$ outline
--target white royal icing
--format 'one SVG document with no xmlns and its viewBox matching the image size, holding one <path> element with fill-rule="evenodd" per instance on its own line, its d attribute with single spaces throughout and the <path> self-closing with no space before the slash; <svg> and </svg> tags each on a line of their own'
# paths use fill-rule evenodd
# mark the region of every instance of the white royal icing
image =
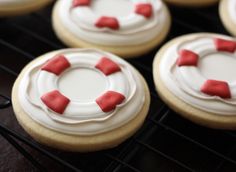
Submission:
<svg viewBox="0 0 236 172">
<path fill-rule="evenodd" d="M 236 65 L 236 53 L 217 52 L 214 45 L 213 36 L 196 36 L 195 38 L 190 40 L 173 45 L 166 50 L 161 60 L 160 65 L 160 76 L 163 82 L 168 89 L 176 96 L 188 104 L 205 111 L 210 112 L 221 115 L 236 115 L 236 81 L 234 76 L 236 75 L 235 69 Z M 201 92 L 200 89 L 204 82 L 209 79 L 225 81 L 229 84 L 231 95 L 231 99 L 224 99 L 217 96 L 210 96 Z M 193 66 L 177 66 L 176 61 L 179 56 L 177 52 L 181 49 L 186 49 L 194 52 L 200 55 L 197 67 Z M 219 38 L 228 39 L 232 39 L 228 37 L 223 36 Z"/>
<path fill-rule="evenodd" d="M 236 25 L 236 1 L 234 0 L 227 0 L 227 10 L 229 13 L 231 19 Z"/>
<path fill-rule="evenodd" d="M 92 4 L 88 7 L 80 7 L 72 8 L 72 0 L 60 0 L 59 2 L 58 13 L 63 26 L 76 36 L 76 37 L 85 41 L 101 45 L 115 45 L 119 46 L 128 45 L 136 45 L 144 43 L 149 41 L 156 37 L 162 30 L 167 19 L 167 12 L 164 10 L 162 0 L 119 0 L 119 4 L 116 0 L 103 0 L 103 3 L 92 0 L 91 2 Z M 120 30 L 114 30 L 107 28 L 98 28 L 94 25 L 98 19 L 101 15 L 110 16 L 115 16 L 118 20 L 120 24 Z M 152 17 L 148 19 L 141 15 L 139 15 L 134 12 L 134 8 L 136 3 L 148 3 L 152 4 L 153 12 Z M 105 6 L 106 2 L 109 4 Z"/>
<path fill-rule="evenodd" d="M 64 133 L 82 135 L 92 135 L 112 130 L 120 127 L 136 117 L 143 105 L 145 99 L 145 95 L 143 85 L 136 71 L 128 63 L 114 55 L 97 50 L 87 49 L 67 49 L 56 52 L 59 54 L 63 54 L 71 64 L 71 67 L 58 76 L 56 75 L 40 69 L 45 62 L 54 56 L 52 53 L 47 54 L 41 59 L 32 65 L 25 73 L 19 85 L 19 97 L 20 103 L 25 112 L 34 120 L 46 127 Z M 40 99 L 41 95 L 56 89 L 72 100 L 71 101 L 61 116 L 48 108 Z M 106 113 L 101 110 L 95 101 L 96 98 L 109 90 L 115 91 L 122 94 L 126 97 L 125 101 L 121 104 L 117 105 L 116 109 L 110 112 Z M 108 76 L 106 76 L 93 66 L 104 56 L 109 58 L 115 62 L 120 66 L 121 71 Z M 73 99 L 69 96 L 75 93 L 80 97 L 73 96 Z M 88 78 L 95 73 L 97 73 L 92 78 Z M 78 72 L 77 80 L 74 75 Z M 75 81 L 77 81 L 81 83 L 86 82 L 81 85 Z M 93 78 L 99 75 L 98 79 Z M 83 75 L 80 79 L 79 77 Z M 82 89 L 78 92 L 76 91 Z"/>
</svg>

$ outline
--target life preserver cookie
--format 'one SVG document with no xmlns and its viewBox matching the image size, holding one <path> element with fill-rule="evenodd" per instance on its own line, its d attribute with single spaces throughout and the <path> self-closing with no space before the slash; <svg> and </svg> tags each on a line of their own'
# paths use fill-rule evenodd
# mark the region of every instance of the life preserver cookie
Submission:
<svg viewBox="0 0 236 172">
<path fill-rule="evenodd" d="M 236 64 L 236 42 L 234 39 L 220 35 L 204 34 L 193 34 L 193 36 L 184 36 L 187 38 L 179 38 L 177 43 L 172 43 L 168 48 L 164 50 L 163 54 L 157 54 L 154 64 L 154 72 L 155 84 L 159 87 L 158 91 L 166 102 L 172 106 L 177 112 L 181 111 L 184 116 L 191 119 L 195 122 L 205 125 L 218 128 L 232 128 L 236 123 L 236 81 L 233 79 L 232 66 Z M 234 124 L 228 126 L 224 123 L 229 120 L 224 120 L 224 118 L 234 118 Z M 174 96 L 174 100 L 170 100 L 172 97 L 170 95 Z M 185 106 L 179 102 L 184 102 Z M 158 65 L 160 69 L 156 69 Z M 176 105 L 174 105 L 174 101 L 176 101 Z M 171 97 L 168 98 L 167 95 Z"/>
<path fill-rule="evenodd" d="M 223 23 L 226 28 L 232 35 L 236 36 L 236 30 L 235 32 L 236 22 L 236 1 L 234 0 L 222 0 L 220 3 L 219 10 L 221 19 Z"/>
<path fill-rule="evenodd" d="M 53 17 L 54 28 L 59 38 L 68 45 L 74 47 L 86 47 L 91 46 L 103 49 L 107 49 L 114 53 L 119 54 L 123 53 L 125 55 L 132 54 L 138 51 L 140 51 L 137 47 L 138 46 L 145 51 L 154 46 L 164 38 L 169 29 L 170 22 L 168 12 L 161 0 L 130 0 L 126 1 L 104 0 L 100 1 L 90 0 L 61 0 L 55 5 Z M 135 52 L 130 52 L 134 46 L 135 48 Z M 154 44 L 147 47 L 149 43 Z"/>
<path fill-rule="evenodd" d="M 38 10 L 39 9 L 43 7 L 49 3 L 53 1 L 51 0 L 39 0 L 41 1 L 35 0 L 0 0 L 0 16 L 6 16 L 19 15 L 27 13 Z"/>
<path fill-rule="evenodd" d="M 36 138 L 47 137 L 47 133 L 53 132 L 56 135 L 62 135 L 66 137 L 73 137 L 73 141 L 68 141 L 68 144 L 74 144 L 75 139 L 79 141 L 78 145 L 70 149 L 75 150 L 84 151 L 92 149 L 97 150 L 108 147 L 112 147 L 123 141 L 133 132 L 139 128 L 147 114 L 149 99 L 146 94 L 146 87 L 135 69 L 126 62 L 111 54 L 97 50 L 89 49 L 68 49 L 49 53 L 31 64 L 20 76 L 20 81 L 17 81 L 13 92 L 16 92 L 18 106 L 13 103 L 17 118 L 24 128 L 33 123 L 42 126 L 43 130 L 48 130 L 44 134 L 37 133 Z M 85 149 L 87 143 L 83 143 L 83 140 L 91 138 L 87 141 L 99 146 L 97 147 L 89 146 Z M 38 127 L 31 126 L 28 130 L 37 132 Z M 24 111 L 23 115 L 17 110 L 19 107 Z M 32 122 L 21 121 L 24 117 Z M 99 141 L 104 140 L 104 147 Z M 105 137 L 108 133 L 111 138 Z M 109 146 L 105 144 L 108 140 Z M 58 147 L 63 148 L 64 144 Z M 55 143 L 57 138 L 52 141 Z M 134 125 L 132 121 L 136 121 Z"/>
</svg>

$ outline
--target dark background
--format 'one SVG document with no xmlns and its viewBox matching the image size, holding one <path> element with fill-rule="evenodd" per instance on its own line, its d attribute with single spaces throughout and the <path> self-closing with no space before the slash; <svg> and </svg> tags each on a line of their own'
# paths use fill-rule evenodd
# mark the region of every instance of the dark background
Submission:
<svg viewBox="0 0 236 172">
<path fill-rule="evenodd" d="M 160 99 L 155 91 L 152 76 L 152 62 L 155 54 L 159 47 L 156 47 L 153 51 L 137 59 L 127 60 L 131 63 L 143 74 L 147 81 L 151 91 L 152 101 L 149 114 L 143 127 L 131 138 L 116 148 L 109 150 L 87 154 L 73 153 L 68 153 L 46 147 L 37 143 L 28 136 L 19 125 L 16 120 L 11 106 L 4 109 L 0 109 L 0 171 L 18 171 L 22 172 L 29 171 L 66 171 L 79 170 L 87 172 L 101 171 L 108 172 L 112 171 L 157 172 L 183 172 L 187 171 L 214 172 L 232 172 L 236 171 L 236 132 L 228 131 L 213 130 L 196 125 L 182 118 L 166 106 Z M 53 50 L 65 47 L 56 37 L 53 32 L 50 19 L 52 5 L 47 8 L 32 14 L 19 17 L 4 18 L 0 19 L 0 94 L 10 97 L 13 83 L 21 69 L 30 61 L 40 55 Z M 218 5 L 212 7 L 200 9 L 188 9 L 177 7 L 170 7 L 173 19 L 172 29 L 165 42 L 173 38 L 184 34 L 196 32 L 214 32 L 227 34 L 220 21 L 218 14 Z M 5 101 L 1 97 L 0 102 Z"/>
</svg>

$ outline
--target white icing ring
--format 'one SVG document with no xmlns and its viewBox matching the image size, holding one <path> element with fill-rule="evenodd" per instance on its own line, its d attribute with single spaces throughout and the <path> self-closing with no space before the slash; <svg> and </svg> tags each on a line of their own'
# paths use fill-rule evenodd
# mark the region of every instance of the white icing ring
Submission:
<svg viewBox="0 0 236 172">
<path fill-rule="evenodd" d="M 81 28 L 86 29 L 90 31 L 101 31 L 101 29 L 96 27 L 94 27 L 94 25 L 98 20 L 100 17 L 100 16 L 95 14 L 92 10 L 90 6 L 83 6 L 79 7 L 75 7 L 80 9 L 76 10 L 75 8 L 73 12 L 77 19 L 76 21 L 78 25 L 80 25 Z M 131 29 L 133 33 L 135 31 L 134 29 L 135 27 L 138 32 L 139 28 L 144 24 L 142 23 L 148 21 L 147 19 L 139 14 L 134 13 L 130 13 L 128 16 L 122 17 L 117 17 L 117 19 L 121 28 L 122 28 L 119 33 L 128 34 L 130 34 L 131 33 L 126 31 Z M 160 1 L 157 1 L 157 3 L 153 4 L 154 8 L 155 9 L 159 9 L 162 7 Z M 142 0 L 130 0 L 134 5 L 137 4 L 145 2 Z M 102 31 L 106 31 L 109 32 L 114 33 L 117 32 L 113 30 L 108 28 L 102 28 Z M 152 27 L 153 27 L 154 23 L 153 24 L 149 26 Z M 146 4 L 148 2 L 147 0 Z"/>
<path fill-rule="evenodd" d="M 129 45 L 136 45 L 147 42 L 151 40 L 157 36 L 162 30 L 167 17 L 167 13 L 163 9 L 163 2 L 159 0 L 130 0 L 134 5 L 141 3 L 150 4 L 152 7 L 152 17 L 148 18 L 134 12 L 124 17 L 116 17 L 116 18 L 120 25 L 118 30 L 114 30 L 106 27 L 102 28 L 96 28 L 95 23 L 103 16 L 94 14 L 89 6 L 81 6 L 73 8 L 72 4 L 72 0 L 60 0 L 58 3 L 58 13 L 61 21 L 66 28 L 76 36 L 81 39 L 89 42 L 101 45 L 116 45 L 120 46 Z"/>
<path fill-rule="evenodd" d="M 193 66 L 189 67 L 187 66 L 185 67 L 181 67 L 178 69 L 179 77 L 188 87 L 198 92 L 204 84 L 208 79 L 202 75 L 198 67 L 197 66 Z M 188 41 L 182 44 L 178 47 L 178 51 L 180 51 L 184 47 L 198 55 L 198 61 L 208 55 L 214 54 L 219 52 L 216 48 L 216 46 L 213 39 L 211 38 L 207 38 L 209 39 L 203 38 L 205 39 L 204 43 L 199 41 L 199 44 L 194 44 L 194 42 Z M 231 96 L 232 98 L 236 98 L 236 80 L 233 82 L 228 82 L 229 90 L 230 88 Z M 220 100 L 230 104 L 233 102 L 218 97 Z M 193 94 L 197 97 L 206 98 L 204 94 L 204 96 L 199 95 L 199 93 L 195 94 Z M 234 53 L 224 53 L 230 56 L 235 55 L 236 55 L 235 51 Z M 213 97 L 209 97 L 209 99 L 214 99 Z M 189 47 L 187 46 L 190 45 Z"/>
<path fill-rule="evenodd" d="M 86 118 L 103 118 L 107 116 L 107 113 L 103 112 L 99 106 L 97 105 L 95 101 L 91 102 L 81 102 L 73 100 L 71 100 L 64 113 L 66 117 L 74 118 L 72 117 L 77 116 L 80 114 L 81 119 Z M 122 68 L 122 72 L 115 72 L 117 73 L 111 75 L 105 76 L 106 82 L 107 87 L 106 90 L 115 91 L 123 95 L 127 98 L 133 94 L 129 95 L 129 89 L 134 91 L 135 92 L 136 87 L 130 83 L 134 82 L 132 77 L 128 76 L 125 75 L 130 73 L 124 68 Z M 38 76 L 38 81 L 37 83 L 40 97 L 45 94 L 53 90 L 57 90 L 59 89 L 57 85 L 59 78 L 60 80 L 60 75 L 59 77 L 46 71 L 40 71 L 39 75 Z M 69 62 L 70 62 L 71 66 L 66 72 L 69 70 L 77 68 L 87 68 L 93 70 L 94 70 L 102 75 L 104 75 L 101 71 L 95 68 L 98 58 L 97 56 L 92 56 L 91 54 L 90 58 L 83 57 L 83 55 L 81 55 L 78 59 L 78 55 L 73 55 L 75 56 L 70 56 L 66 57 Z M 121 103 L 118 107 L 122 107 Z M 131 88 L 128 88 L 130 84 Z"/>
<path fill-rule="evenodd" d="M 216 114 L 223 115 L 235 115 L 236 109 L 236 81 L 227 82 L 231 98 L 223 98 L 219 96 L 215 96 L 211 95 L 205 93 L 201 90 L 204 84 L 207 80 L 211 80 L 211 78 L 207 78 L 202 75 L 197 67 L 193 65 L 187 66 L 178 66 L 179 54 L 178 54 L 180 50 L 189 50 L 199 55 L 199 60 L 200 60 L 208 55 L 213 54 L 217 52 L 216 47 L 214 44 L 214 39 L 217 37 L 211 36 L 197 36 L 193 39 L 190 39 L 181 43 L 175 44 L 170 47 L 166 52 L 162 58 L 160 64 L 160 76 L 165 85 L 172 93 L 185 102 L 199 109 Z M 224 50 L 223 54 L 228 56 L 231 58 L 236 56 L 236 52 L 225 52 Z M 224 40 L 236 41 L 228 37 L 218 37 Z M 234 46 L 236 45 L 234 42 Z"/>
<path fill-rule="evenodd" d="M 72 99 L 72 103 L 78 103 L 79 107 L 71 108 L 73 106 L 69 104 L 67 109 L 60 115 L 49 108 L 39 99 L 45 92 L 49 92 L 58 88 L 55 84 L 60 77 L 47 71 L 40 70 L 47 61 L 52 58 L 52 54 L 48 54 L 43 58 L 29 68 L 26 72 L 19 85 L 19 97 L 22 107 L 32 119 L 46 127 L 63 133 L 83 135 L 91 135 L 112 130 L 123 125 L 134 118 L 138 114 L 142 107 L 145 96 L 142 83 L 139 77 L 132 67 L 124 61 L 111 54 L 97 50 L 85 49 L 82 50 L 78 49 L 59 50 L 58 54 L 63 54 L 71 64 L 71 70 L 80 66 L 91 68 L 91 70 L 98 70 L 90 66 L 92 66 L 98 62 L 101 57 L 107 57 L 117 63 L 121 69 L 121 71 L 111 74 L 115 76 L 104 76 L 109 83 L 107 88 L 114 90 L 125 95 L 125 100 L 120 104 L 118 104 L 114 110 L 107 112 L 102 111 L 94 102 L 87 102 L 87 105 L 83 105 L 84 102 L 80 102 Z M 66 69 L 62 74 L 70 71 L 70 69 Z M 53 56 L 57 55 L 55 52 Z M 88 110 L 84 108 L 89 107 Z M 76 114 L 76 112 L 81 112 Z"/>
</svg>

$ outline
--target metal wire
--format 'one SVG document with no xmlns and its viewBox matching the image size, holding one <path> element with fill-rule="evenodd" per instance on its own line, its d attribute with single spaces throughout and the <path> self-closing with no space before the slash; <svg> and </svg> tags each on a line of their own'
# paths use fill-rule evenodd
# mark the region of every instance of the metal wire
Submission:
<svg viewBox="0 0 236 172">
<path fill-rule="evenodd" d="M 38 151 L 42 154 L 55 161 L 71 170 L 79 172 L 81 172 L 81 170 L 80 170 L 67 162 L 64 160 L 56 156 L 44 149 L 40 147 L 34 143 L 30 141 L 19 133 L 15 132 L 16 131 L 11 130 L 5 126 L 1 124 L 0 125 L 0 129 L 2 133 L 6 133 L 11 136 L 15 138 L 32 148 Z M 32 161 L 34 161 L 33 158 Z"/>
<path fill-rule="evenodd" d="M 11 101 L 9 97 L 5 96 L 0 94 L 0 109 L 3 109 L 9 107 L 11 105 Z"/>
<path fill-rule="evenodd" d="M 223 160 L 228 161 L 236 165 L 236 161 L 229 158 L 217 152 L 218 151 L 213 150 L 206 146 L 190 138 L 175 130 L 163 124 L 158 121 L 152 120 L 154 119 L 148 119 L 150 120 L 154 123 L 164 128 L 164 129 L 169 131 L 182 138 L 187 140 L 193 144 L 194 144 L 212 153 L 216 156 L 218 156 L 223 159 Z M 168 113 L 169 112 L 165 113 L 168 114 Z"/>
<path fill-rule="evenodd" d="M 44 167 L 40 164 L 38 163 L 36 159 L 21 146 L 10 136 L 6 133 L 1 130 L 0 129 L 0 134 L 13 146 L 27 159 L 31 162 L 34 167 L 40 171 L 45 171 L 45 172 L 47 171 L 45 167 Z"/>
</svg>

